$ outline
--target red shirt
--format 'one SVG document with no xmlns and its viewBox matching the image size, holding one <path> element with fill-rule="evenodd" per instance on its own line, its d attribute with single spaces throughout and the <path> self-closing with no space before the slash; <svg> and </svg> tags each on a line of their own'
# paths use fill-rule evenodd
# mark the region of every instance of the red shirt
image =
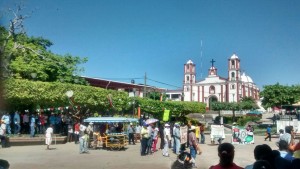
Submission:
<svg viewBox="0 0 300 169">
<path fill-rule="evenodd" d="M 78 131 L 79 133 L 80 123 L 76 123 L 74 127 L 74 131 Z"/>
<path fill-rule="evenodd" d="M 241 167 L 236 165 L 235 163 L 232 163 L 232 165 L 228 167 L 225 168 L 228 169 L 245 169 Z M 218 165 L 212 166 L 208 169 L 226 169 L 224 168 L 219 164 Z"/>
<path fill-rule="evenodd" d="M 42 115 L 40 115 L 39 118 L 41 125 L 44 125 L 45 123 L 45 117 Z"/>
</svg>

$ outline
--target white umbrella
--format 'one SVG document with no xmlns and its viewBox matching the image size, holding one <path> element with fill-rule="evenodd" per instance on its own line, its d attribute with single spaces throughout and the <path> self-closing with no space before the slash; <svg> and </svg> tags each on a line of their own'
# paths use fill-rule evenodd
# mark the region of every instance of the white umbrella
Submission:
<svg viewBox="0 0 300 169">
<path fill-rule="evenodd" d="M 160 120 L 152 118 L 150 119 L 148 119 L 144 122 L 147 124 L 155 123 L 156 122 Z"/>
</svg>

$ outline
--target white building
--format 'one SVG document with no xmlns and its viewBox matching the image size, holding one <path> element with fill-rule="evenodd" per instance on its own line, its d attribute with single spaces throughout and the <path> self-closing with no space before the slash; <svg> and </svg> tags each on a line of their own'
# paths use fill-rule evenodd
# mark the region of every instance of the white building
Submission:
<svg viewBox="0 0 300 169">
<path fill-rule="evenodd" d="M 185 101 L 193 101 L 206 103 L 207 107 L 210 107 L 210 103 L 213 101 L 226 102 L 239 102 L 241 98 L 246 97 L 252 97 L 256 100 L 259 100 L 259 88 L 255 84 L 252 79 L 243 72 L 241 72 L 240 63 L 239 57 L 234 53 L 228 60 L 228 77 L 225 78 L 218 76 L 217 68 L 214 65 L 214 60 L 211 61 L 212 64 L 208 71 L 208 76 L 204 80 L 196 81 L 196 66 L 190 59 L 184 66 L 183 95 Z"/>
</svg>

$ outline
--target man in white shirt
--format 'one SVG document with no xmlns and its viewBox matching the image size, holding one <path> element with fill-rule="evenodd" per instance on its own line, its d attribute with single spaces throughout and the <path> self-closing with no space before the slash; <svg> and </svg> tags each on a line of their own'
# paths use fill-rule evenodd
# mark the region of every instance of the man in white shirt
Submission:
<svg viewBox="0 0 300 169">
<path fill-rule="evenodd" d="M 7 134 L 11 135 L 9 134 L 11 134 L 11 129 L 10 125 L 11 121 L 11 118 L 8 112 L 6 112 L 6 114 L 2 116 L 2 119 L 0 120 L 4 120 L 6 125 L 6 130 Z"/>
<path fill-rule="evenodd" d="M 6 125 L 4 120 L 1 120 L 0 132 L 0 136 L 2 148 L 6 147 L 6 139 L 5 135 L 6 129 Z"/>
<path fill-rule="evenodd" d="M 164 133 L 164 143 L 163 156 L 168 157 L 169 157 L 169 152 L 168 154 L 169 147 L 169 143 L 171 139 L 170 129 L 170 125 L 169 124 L 165 124 Z"/>
</svg>

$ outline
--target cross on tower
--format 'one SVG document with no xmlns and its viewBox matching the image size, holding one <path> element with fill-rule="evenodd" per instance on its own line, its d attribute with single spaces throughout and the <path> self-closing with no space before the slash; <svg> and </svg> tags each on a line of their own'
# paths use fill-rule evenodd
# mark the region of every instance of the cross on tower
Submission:
<svg viewBox="0 0 300 169">
<path fill-rule="evenodd" d="M 212 67 L 214 67 L 214 62 L 216 62 L 213 58 L 210 62 L 212 63 Z"/>
</svg>

